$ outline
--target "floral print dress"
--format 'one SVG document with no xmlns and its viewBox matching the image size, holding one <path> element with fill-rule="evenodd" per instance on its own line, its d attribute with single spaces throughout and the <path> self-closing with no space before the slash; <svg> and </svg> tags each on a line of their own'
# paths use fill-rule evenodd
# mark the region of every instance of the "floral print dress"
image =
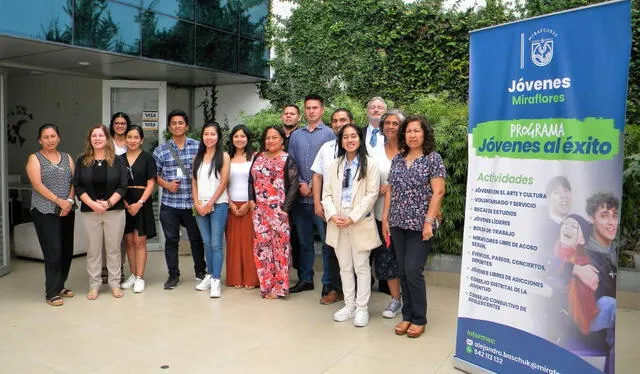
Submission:
<svg viewBox="0 0 640 374">
<path fill-rule="evenodd" d="M 284 152 L 273 158 L 268 158 L 261 154 L 257 156 L 250 172 L 253 185 L 256 206 L 253 215 L 253 221 L 255 234 L 253 243 L 254 255 L 262 296 L 270 294 L 282 297 L 287 296 L 289 289 L 289 265 L 290 243 L 290 230 L 288 213 L 283 209 L 286 197 L 285 188 L 285 173 L 288 155 Z"/>
</svg>

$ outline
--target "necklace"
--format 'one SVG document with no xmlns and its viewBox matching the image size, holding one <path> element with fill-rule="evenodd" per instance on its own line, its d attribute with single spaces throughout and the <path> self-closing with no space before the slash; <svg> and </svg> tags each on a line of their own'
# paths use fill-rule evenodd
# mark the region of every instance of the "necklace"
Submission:
<svg viewBox="0 0 640 374">
<path fill-rule="evenodd" d="M 96 160 L 98 159 L 94 160 L 94 162 L 96 162 L 98 167 L 101 167 L 102 165 L 102 161 L 103 163 L 104 159 L 100 160 Z"/>
<path fill-rule="evenodd" d="M 64 170 L 59 164 L 61 163 L 62 159 L 62 155 L 58 153 L 59 159 L 57 163 L 55 163 L 48 157 L 43 153 L 45 152 L 40 152 L 40 155 L 41 153 L 43 157 L 49 161 L 51 167 L 58 170 L 59 171 L 63 172 Z"/>
</svg>

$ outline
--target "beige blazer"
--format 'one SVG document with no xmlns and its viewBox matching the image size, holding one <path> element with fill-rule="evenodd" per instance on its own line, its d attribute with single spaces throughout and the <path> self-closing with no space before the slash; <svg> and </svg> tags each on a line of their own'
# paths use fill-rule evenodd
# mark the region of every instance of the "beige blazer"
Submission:
<svg viewBox="0 0 640 374">
<path fill-rule="evenodd" d="M 379 194 L 380 179 L 378 166 L 374 159 L 367 155 L 367 170 L 366 177 L 358 181 L 357 174 L 354 180 L 352 200 L 352 210 L 349 216 L 354 223 L 351 227 L 356 237 L 357 251 L 370 251 L 382 245 L 377 230 L 374 215 L 372 210 Z M 340 230 L 334 222 L 329 221 L 331 217 L 337 214 L 340 206 L 343 178 L 344 156 L 334 159 L 330 167 L 328 178 L 324 182 L 322 202 L 327 222 L 326 243 L 336 249 Z"/>
</svg>

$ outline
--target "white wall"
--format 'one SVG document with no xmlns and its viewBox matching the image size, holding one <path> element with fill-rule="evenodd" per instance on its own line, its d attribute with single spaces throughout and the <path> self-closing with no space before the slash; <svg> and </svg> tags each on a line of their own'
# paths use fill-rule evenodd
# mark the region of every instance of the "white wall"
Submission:
<svg viewBox="0 0 640 374">
<path fill-rule="evenodd" d="M 101 122 L 102 94 L 102 80 L 94 79 L 48 74 L 43 75 L 9 76 L 7 88 L 8 103 L 7 108 L 8 114 L 18 106 L 26 107 L 27 112 L 33 115 L 33 119 L 21 127 L 21 135 L 27 139 L 23 146 L 16 144 L 8 144 L 9 161 L 8 166 L 8 174 L 19 174 L 23 176 L 23 182 L 27 182 L 24 168 L 28 155 L 40 148 L 37 139 L 37 130 L 42 124 L 50 122 L 59 126 L 62 139 L 60 150 L 70 153 L 75 159 L 82 150 L 88 129 L 93 125 Z"/>
<path fill-rule="evenodd" d="M 263 109 L 269 106 L 269 101 L 260 99 L 257 86 L 254 82 L 249 84 L 225 85 L 217 86 L 217 96 L 216 119 L 220 124 L 224 124 L 226 119 L 230 128 L 240 123 L 239 118 L 240 113 L 254 114 Z M 202 108 L 198 107 L 204 98 L 205 92 L 205 88 L 198 88 L 195 90 L 194 111 L 194 120 L 193 124 L 198 128 L 203 124 L 204 118 Z"/>
<path fill-rule="evenodd" d="M 70 153 L 75 159 L 82 150 L 88 129 L 93 125 L 101 122 L 102 98 L 102 80 L 50 74 L 36 75 L 8 76 L 8 113 L 18 106 L 24 106 L 34 118 L 22 127 L 21 133 L 26 139 L 24 146 L 8 144 L 9 161 L 8 166 L 8 174 L 18 174 L 23 176 L 23 182 L 27 182 L 24 166 L 28 155 L 38 149 L 37 134 L 38 127 L 45 123 L 50 122 L 59 126 L 62 138 L 60 150 Z M 247 84 L 217 86 L 217 120 L 222 124 L 227 118 L 230 128 L 239 123 L 238 117 L 241 112 L 253 114 L 268 106 L 269 102 L 259 98 L 257 86 L 253 83 Z M 193 97 L 189 88 L 167 87 L 167 110 L 182 109 L 191 115 L 191 126 L 198 129 L 203 123 L 202 107 L 198 107 L 204 97 L 204 88 L 196 88 Z"/>
</svg>

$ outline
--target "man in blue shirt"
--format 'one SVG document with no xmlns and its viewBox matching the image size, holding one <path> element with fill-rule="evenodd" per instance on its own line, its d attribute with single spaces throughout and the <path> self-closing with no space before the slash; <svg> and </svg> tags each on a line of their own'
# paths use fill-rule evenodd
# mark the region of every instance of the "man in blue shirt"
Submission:
<svg viewBox="0 0 640 374">
<path fill-rule="evenodd" d="M 201 280 L 206 273 L 203 242 L 194 217 L 192 211 L 193 206 L 191 185 L 192 163 L 199 146 L 199 141 L 186 137 L 189 127 L 187 114 L 181 110 L 174 110 L 168 114 L 168 129 L 172 136 L 170 140 L 155 149 L 153 155 L 157 168 L 157 182 L 163 189 L 160 211 L 160 220 L 165 238 L 165 257 L 169 274 L 168 280 L 164 284 L 164 289 L 172 289 L 176 287 L 179 281 L 180 273 L 179 269 L 178 250 L 180 236 L 179 231 L 181 225 L 186 227 L 190 243 L 196 278 Z"/>
<path fill-rule="evenodd" d="M 290 294 L 314 289 L 313 278 L 313 266 L 315 257 L 314 246 L 314 227 L 316 227 L 321 237 L 322 242 L 324 242 L 324 227 L 322 219 L 314 214 L 312 187 L 312 174 L 311 167 L 320 148 L 325 142 L 335 139 L 333 131 L 321 121 L 324 110 L 324 99 L 316 95 L 307 95 L 304 102 L 304 111 L 307 125 L 292 133 L 289 143 L 288 153 L 297 163 L 299 179 L 299 198 L 293 209 L 293 217 L 298 235 L 300 247 L 300 257 L 298 271 L 298 283 L 290 289 Z M 330 291 L 328 286 L 326 291 L 323 286 L 323 296 Z M 329 260 L 323 258 L 324 262 Z"/>
</svg>

